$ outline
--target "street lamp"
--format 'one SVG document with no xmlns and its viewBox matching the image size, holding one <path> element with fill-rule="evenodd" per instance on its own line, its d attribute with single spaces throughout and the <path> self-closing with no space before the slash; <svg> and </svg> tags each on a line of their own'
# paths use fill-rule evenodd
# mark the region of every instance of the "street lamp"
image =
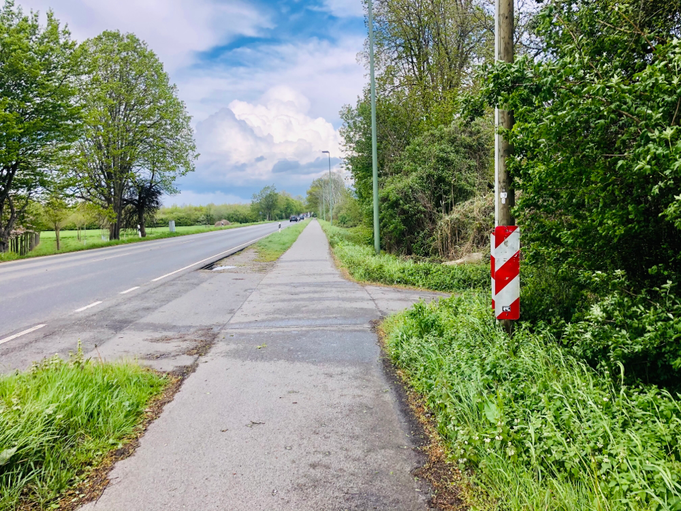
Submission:
<svg viewBox="0 0 681 511">
<path fill-rule="evenodd" d="M 330 216 L 330 220 L 331 226 L 333 223 L 333 204 L 332 195 L 333 191 L 332 187 L 331 174 L 330 151 L 325 150 L 321 153 L 326 153 L 328 156 L 329 168 L 329 198 Z"/>
<path fill-rule="evenodd" d="M 374 248 L 377 256 L 380 252 L 379 209 L 378 178 L 377 149 L 376 103 L 374 63 L 374 44 L 373 21 L 373 9 L 372 0 L 368 0 L 368 16 L 370 67 L 371 114 L 372 136 L 372 166 L 373 188 L 373 212 L 374 234 Z"/>
</svg>

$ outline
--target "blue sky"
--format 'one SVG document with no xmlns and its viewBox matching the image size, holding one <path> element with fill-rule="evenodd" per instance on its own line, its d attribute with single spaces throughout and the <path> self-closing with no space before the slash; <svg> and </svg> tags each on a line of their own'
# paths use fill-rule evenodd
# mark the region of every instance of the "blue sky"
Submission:
<svg viewBox="0 0 681 511">
<path fill-rule="evenodd" d="M 248 201 L 254 192 L 271 183 L 293 194 L 304 194 L 311 181 L 328 169 L 328 158 L 321 151 L 330 150 L 332 167 L 339 169 L 341 154 L 338 112 L 343 104 L 355 102 L 365 80 L 365 71 L 357 61 L 365 36 L 361 0 L 270 0 L 264 1 L 217 0 L 18 0 L 24 8 L 44 11 L 50 7 L 61 22 L 67 22 L 76 40 L 83 40 L 108 29 L 132 32 L 147 42 L 163 62 L 193 118 L 200 157 L 195 172 L 179 180 L 180 195 L 166 199 L 165 204 L 199 204 Z"/>
</svg>

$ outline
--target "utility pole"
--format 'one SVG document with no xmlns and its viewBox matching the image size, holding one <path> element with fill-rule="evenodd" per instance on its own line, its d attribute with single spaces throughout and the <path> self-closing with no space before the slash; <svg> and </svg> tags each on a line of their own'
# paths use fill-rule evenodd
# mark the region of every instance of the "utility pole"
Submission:
<svg viewBox="0 0 681 511">
<path fill-rule="evenodd" d="M 495 123 L 496 127 L 495 140 L 495 226 L 509 226 L 514 225 L 515 221 L 511 213 L 511 209 L 515 204 L 515 195 L 508 175 L 506 162 L 511 153 L 511 148 L 508 140 L 498 133 L 499 128 L 510 130 L 513 126 L 514 121 L 512 112 L 496 108 L 495 113 Z M 513 35 L 514 31 L 514 7 L 513 0 L 496 0 L 495 21 L 495 60 L 510 63 L 514 61 Z"/>
<path fill-rule="evenodd" d="M 376 255 L 380 254 L 380 241 L 378 191 L 378 175 L 377 152 L 377 140 L 375 82 L 374 63 L 374 45 L 373 22 L 373 9 L 372 0 L 368 0 L 368 22 L 370 45 L 369 49 L 370 57 L 370 79 L 371 101 L 372 144 L 372 163 L 373 185 L 373 213 L 374 235 L 374 246 Z"/>
<path fill-rule="evenodd" d="M 492 238 L 492 291 L 495 314 L 505 331 L 511 334 L 513 330 L 513 320 L 519 319 L 520 309 L 520 283 L 519 279 L 520 233 L 517 229 L 511 210 L 515 204 L 515 194 L 507 170 L 507 162 L 512 150 L 507 138 L 498 131 L 506 132 L 512 129 L 514 121 L 512 112 L 498 108 L 495 111 L 495 232 Z M 514 0 L 495 0 L 495 61 L 500 62 L 512 63 L 514 59 Z"/>
</svg>

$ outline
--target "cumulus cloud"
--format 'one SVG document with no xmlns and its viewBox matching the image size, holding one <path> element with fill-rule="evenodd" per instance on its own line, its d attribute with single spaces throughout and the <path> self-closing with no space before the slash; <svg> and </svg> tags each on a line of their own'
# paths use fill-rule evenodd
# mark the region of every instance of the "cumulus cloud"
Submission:
<svg viewBox="0 0 681 511">
<path fill-rule="evenodd" d="M 175 195 L 164 197 L 163 202 L 165 206 L 199 205 L 216 204 L 230 204 L 247 203 L 248 201 L 236 195 L 223 193 L 219 191 L 215 192 L 199 193 L 185 190 Z"/>
<path fill-rule="evenodd" d="M 237 187 L 266 185 L 271 182 L 279 183 L 280 188 L 294 187 L 327 170 L 327 158 L 320 152 L 327 149 L 334 158 L 333 164 L 338 164 L 340 137 L 332 124 L 320 117 L 315 118 L 308 115 L 310 102 L 305 96 L 288 87 L 278 86 L 268 90 L 257 102 L 233 101 L 228 106 L 197 125 L 197 141 L 202 157 L 197 169 L 202 179 L 215 187 L 233 186 Z"/>
<path fill-rule="evenodd" d="M 226 62 L 216 61 L 205 67 L 188 69 L 175 75 L 181 94 L 189 106 L 190 110 L 197 120 L 202 120 L 224 106 L 224 98 L 237 98 L 248 101 L 256 101 L 276 83 L 299 92 L 307 98 L 311 115 L 324 117 L 337 125 L 340 107 L 346 103 L 353 103 L 360 93 L 365 80 L 365 71 L 357 61 L 357 55 L 363 45 L 363 35 L 346 35 L 334 42 L 313 39 L 252 47 L 247 46 L 234 49 L 222 57 Z"/>
</svg>

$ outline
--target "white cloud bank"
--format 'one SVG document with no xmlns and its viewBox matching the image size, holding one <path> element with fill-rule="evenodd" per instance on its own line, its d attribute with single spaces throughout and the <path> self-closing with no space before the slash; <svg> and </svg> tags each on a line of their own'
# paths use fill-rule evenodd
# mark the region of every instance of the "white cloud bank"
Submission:
<svg viewBox="0 0 681 511">
<path fill-rule="evenodd" d="M 310 104 L 306 97 L 289 87 L 278 86 L 268 90 L 258 102 L 232 101 L 228 108 L 224 108 L 197 125 L 197 141 L 201 159 L 199 171 L 203 179 L 215 187 L 263 185 L 275 181 L 281 184 L 299 185 L 302 181 L 309 182 L 312 176 L 323 173 L 327 168 L 327 156 L 321 152 L 328 149 L 334 159 L 340 156 L 340 137 L 332 124 L 320 117 L 313 118 L 308 115 Z"/>
</svg>

